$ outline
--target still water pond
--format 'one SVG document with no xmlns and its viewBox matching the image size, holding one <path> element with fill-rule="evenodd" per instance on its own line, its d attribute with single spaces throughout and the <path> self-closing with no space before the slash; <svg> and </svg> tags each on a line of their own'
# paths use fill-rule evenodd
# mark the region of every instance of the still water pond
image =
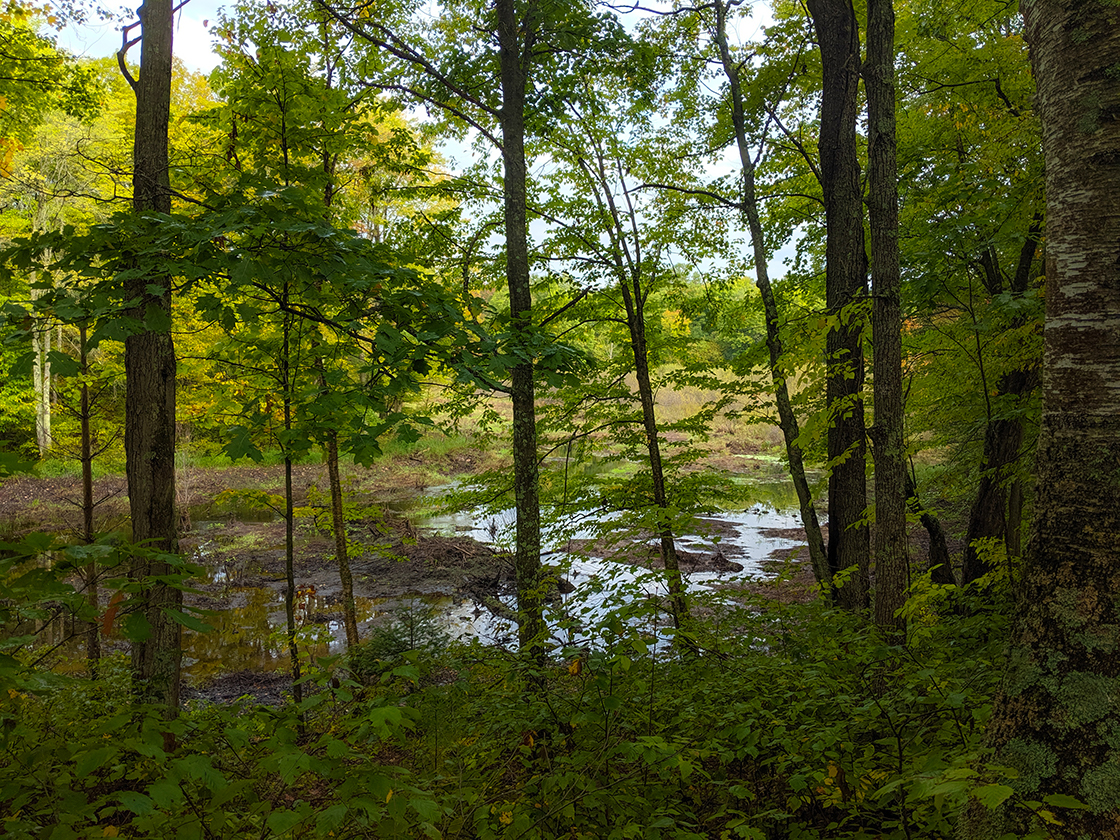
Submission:
<svg viewBox="0 0 1120 840">
<path fill-rule="evenodd" d="M 191 679 L 203 681 L 219 673 L 243 670 L 261 671 L 288 667 L 283 600 L 275 588 L 230 588 L 231 606 L 205 618 L 216 630 L 207 634 L 185 633 L 184 666 Z M 598 622 L 619 605 L 618 591 L 631 601 L 664 595 L 666 589 L 662 573 L 603 559 L 575 557 L 564 552 L 567 539 L 589 539 L 595 535 L 577 530 L 545 536 L 546 562 L 559 565 L 572 590 L 557 597 L 549 608 L 550 626 L 566 628 L 555 632 L 559 643 L 582 643 L 581 628 Z M 712 537 L 683 537 L 677 545 L 687 552 L 709 555 L 718 548 L 743 570 L 732 572 L 695 572 L 684 575 L 691 591 L 703 591 L 733 580 L 768 576 L 766 562 L 802 546 L 803 541 L 790 535 L 801 528 L 798 515 L 758 504 L 748 510 L 707 517 L 707 522 L 721 535 L 717 544 Z M 419 595 L 394 598 L 357 598 L 358 624 L 367 626 L 402 616 L 421 616 L 453 639 L 477 639 L 486 644 L 515 646 L 516 632 L 511 623 L 470 599 L 443 595 Z M 345 633 L 337 605 L 307 589 L 297 589 L 297 618 L 301 648 L 315 657 L 341 652 Z M 466 513 L 428 517 L 417 522 L 423 532 L 469 536 L 481 542 L 502 545 L 503 537 L 512 531 L 513 512 L 485 518 Z M 655 638 L 661 629 L 655 626 L 649 629 Z"/>
</svg>

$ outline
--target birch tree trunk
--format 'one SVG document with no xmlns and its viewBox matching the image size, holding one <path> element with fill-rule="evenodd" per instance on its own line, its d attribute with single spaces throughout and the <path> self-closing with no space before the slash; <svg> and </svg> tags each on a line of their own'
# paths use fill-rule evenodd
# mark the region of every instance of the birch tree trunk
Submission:
<svg viewBox="0 0 1120 840">
<path fill-rule="evenodd" d="M 46 457 L 52 449 L 51 416 L 51 364 L 49 356 L 51 349 L 51 328 L 44 317 L 41 326 L 31 334 L 34 354 L 32 377 L 35 400 L 36 436 L 40 457 Z M 36 291 L 32 291 L 33 300 L 41 295 Z"/>
<path fill-rule="evenodd" d="M 1036 510 L 1023 567 L 1023 582 L 1002 689 L 996 700 L 989 734 L 1002 762 L 1021 772 L 1014 784 L 1024 799 L 1039 800 L 1056 793 L 1077 798 L 1087 810 L 1056 809 L 1063 826 L 1054 836 L 1120 839 L 1120 643 L 1120 566 L 1116 544 L 1120 523 L 1120 81 L 1120 6 L 1100 0 L 1029 0 L 1021 5 L 1037 84 L 1046 168 L 1046 316 L 1044 338 L 1043 409 L 1039 438 Z M 974 803 L 965 825 L 972 836 L 999 836 L 998 816 Z"/>
</svg>

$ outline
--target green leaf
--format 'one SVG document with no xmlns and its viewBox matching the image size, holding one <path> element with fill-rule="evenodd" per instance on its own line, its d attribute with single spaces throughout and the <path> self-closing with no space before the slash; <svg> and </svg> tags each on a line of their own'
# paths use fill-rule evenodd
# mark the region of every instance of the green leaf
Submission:
<svg viewBox="0 0 1120 840">
<path fill-rule="evenodd" d="M 135 612 L 128 615 L 123 622 L 123 628 L 126 638 L 130 641 L 138 643 L 143 642 L 151 638 L 153 630 L 151 624 L 143 613 Z"/>
<path fill-rule="evenodd" d="M 327 836 L 328 832 L 332 832 L 340 826 L 344 820 L 349 810 L 345 804 L 336 804 L 327 808 L 319 813 L 316 820 L 316 834 L 321 837 Z"/>
<path fill-rule="evenodd" d="M 141 816 L 152 813 L 155 809 L 155 803 L 147 795 L 134 791 L 123 791 L 118 794 L 118 799 L 124 807 L 136 814 Z"/>
<path fill-rule="evenodd" d="M 997 784 L 989 784 L 980 787 L 971 792 L 971 796 L 983 804 L 989 809 L 994 809 L 1004 802 L 1014 793 L 1014 789 L 1010 786 Z"/>
<path fill-rule="evenodd" d="M 268 815 L 267 822 L 269 828 L 274 834 L 281 835 L 287 833 L 301 821 L 301 815 L 296 812 L 284 809 L 286 810 L 275 810 Z"/>
<path fill-rule="evenodd" d="M 118 746 L 114 745 L 99 748 L 79 755 L 75 761 L 75 773 L 80 779 L 88 776 L 92 771 L 105 765 L 110 757 L 115 755 L 120 751 Z"/>
<path fill-rule="evenodd" d="M 214 627 L 202 621 L 195 616 L 170 608 L 165 608 L 165 612 L 177 623 L 183 626 L 200 633 L 206 633 L 214 631 Z"/>
<path fill-rule="evenodd" d="M 1045 797 L 1043 801 L 1047 804 L 1054 807 L 1074 809 L 1088 809 L 1087 805 L 1074 797 L 1066 794 L 1053 794 Z"/>
</svg>

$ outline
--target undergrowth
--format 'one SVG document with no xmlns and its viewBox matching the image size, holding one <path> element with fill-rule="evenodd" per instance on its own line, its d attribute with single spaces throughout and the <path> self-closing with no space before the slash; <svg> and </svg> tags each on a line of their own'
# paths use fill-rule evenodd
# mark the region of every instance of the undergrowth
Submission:
<svg viewBox="0 0 1120 840">
<path fill-rule="evenodd" d="M 494 648 L 450 644 L 417 616 L 405 617 L 351 658 L 318 660 L 310 671 L 303 704 L 272 707 L 194 703 L 173 722 L 128 704 L 127 667 L 115 659 L 95 682 L 6 668 L 0 716 L 0 813 L 6 836 L 16 838 L 145 837 L 753 838 L 947 838 L 969 796 L 1017 803 L 999 768 L 984 768 L 982 745 L 1005 627 L 1000 609 L 951 610 L 945 595 L 926 588 L 912 609 L 910 644 L 888 647 L 860 618 L 815 605 L 711 604 L 701 610 L 713 619 L 696 627 L 691 653 L 673 653 L 648 633 L 638 605 L 627 619 L 613 614 L 585 632 L 580 648 L 556 649 L 546 672 L 529 674 L 517 655 Z"/>
</svg>

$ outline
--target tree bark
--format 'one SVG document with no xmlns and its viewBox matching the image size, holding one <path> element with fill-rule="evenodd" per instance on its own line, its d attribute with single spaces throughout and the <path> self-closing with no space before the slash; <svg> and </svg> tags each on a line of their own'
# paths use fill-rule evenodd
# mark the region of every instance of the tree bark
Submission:
<svg viewBox="0 0 1120 840">
<path fill-rule="evenodd" d="M 338 435 L 332 432 L 327 437 L 328 448 L 327 462 L 331 496 L 332 516 L 332 526 L 339 569 L 345 632 L 348 649 L 358 644 L 359 638 L 357 623 L 352 574 L 348 554 L 348 538 L 343 507 L 343 496 L 339 465 Z"/>
<path fill-rule="evenodd" d="M 906 519 L 907 473 L 903 424 L 901 310 L 895 90 L 895 20 L 892 0 L 868 0 L 867 59 L 864 68 L 864 83 L 867 96 L 869 151 L 869 215 L 872 253 L 874 430 L 875 534 L 875 587 L 874 612 L 876 625 L 889 636 L 904 636 L 906 621 L 898 613 L 904 603 L 909 571 Z"/>
<path fill-rule="evenodd" d="M 40 458 L 45 458 L 51 451 L 53 444 L 51 428 L 51 364 L 49 355 L 51 350 L 51 327 L 47 318 L 43 317 L 39 328 L 32 331 L 32 343 L 34 352 L 32 378 L 35 399 L 36 437 Z M 42 293 L 38 290 L 32 290 L 32 300 L 38 299 Z"/>
<path fill-rule="evenodd" d="M 81 432 L 82 500 L 83 525 L 82 532 L 83 541 L 87 546 L 95 541 L 92 463 L 93 459 L 91 421 L 91 402 L 87 378 L 90 371 L 87 338 L 87 325 L 84 320 L 79 323 L 79 341 L 80 369 L 83 379 L 81 387 L 79 420 Z M 87 668 L 91 679 L 98 679 L 101 652 L 99 627 L 97 621 L 89 621 L 85 627 Z M 83 574 L 87 601 L 94 615 L 99 611 L 98 575 L 96 562 L 91 560 L 85 567 Z"/>
<path fill-rule="evenodd" d="M 757 286 L 763 302 L 766 323 L 770 373 L 774 386 L 780 427 L 783 434 L 791 479 L 798 497 L 802 520 L 807 536 L 811 564 L 818 584 L 826 587 L 832 584 L 823 537 L 805 470 L 801 449 L 797 442 L 800 432 L 798 421 L 792 407 L 787 380 L 782 365 L 783 346 L 781 337 L 779 313 L 768 273 L 768 263 L 755 186 L 755 167 L 747 140 L 739 67 L 732 58 L 726 35 L 726 17 L 729 5 L 725 0 L 717 0 L 715 7 L 717 15 L 715 37 L 724 71 L 728 81 L 733 125 L 743 178 L 743 212 L 750 230 Z"/>
<path fill-rule="evenodd" d="M 146 323 L 142 331 L 125 339 L 126 396 L 125 447 L 133 541 L 147 550 L 170 553 L 177 552 L 175 480 L 175 389 L 176 359 L 171 335 L 167 330 L 148 326 L 151 321 L 169 323 L 171 311 L 171 278 L 163 276 L 131 279 L 126 293 L 135 304 L 130 316 Z M 138 13 L 142 33 L 140 75 L 133 85 L 137 103 L 134 151 L 133 207 L 136 212 L 170 212 L 171 204 L 168 164 L 168 133 L 172 71 L 172 0 L 145 0 Z M 141 699 L 166 705 L 173 717 L 179 707 L 181 628 L 165 611 L 182 605 L 182 591 L 158 582 L 144 588 L 145 614 L 151 629 L 150 637 L 133 645 L 132 664 Z M 142 556 L 134 565 L 134 574 L 143 580 L 170 572 L 167 562 Z M 152 285 L 162 290 L 153 294 Z"/>
<path fill-rule="evenodd" d="M 918 497 L 916 487 L 908 472 L 906 479 L 907 504 L 911 511 L 919 516 L 920 521 L 929 538 L 929 549 L 927 561 L 927 570 L 931 573 L 931 582 L 941 585 L 956 585 L 945 535 L 939 520 L 922 505 Z"/>
<path fill-rule="evenodd" d="M 1015 475 L 1015 466 L 1021 455 L 1024 424 L 1018 415 L 988 417 L 977 494 L 970 512 L 962 570 L 962 582 L 969 583 L 992 571 L 992 566 L 976 548 L 975 541 L 983 539 L 1005 540 L 1009 556 L 1020 555 L 1019 536 L 1022 508 L 1022 487 Z M 1011 293 L 1018 296 L 1027 291 L 1032 275 L 1031 269 L 1041 236 L 1042 216 L 1037 213 L 1032 220 L 1010 284 Z M 1021 398 L 1038 386 L 1037 370 L 1025 368 L 1012 371 L 1001 377 L 997 386 L 997 398 Z M 994 250 L 988 249 L 979 261 L 986 290 L 994 297 L 1005 290 L 1005 278 Z M 1025 321 L 1016 318 L 1011 328 L 1021 327 Z"/>
<path fill-rule="evenodd" d="M 511 371 L 511 391 L 513 418 L 514 489 L 516 513 L 515 569 L 518 600 L 519 647 L 530 663 L 542 670 L 545 662 L 543 607 L 540 560 L 541 544 L 539 486 L 534 374 L 531 356 L 532 312 L 527 223 L 527 180 L 525 154 L 525 104 L 532 52 L 536 34 L 538 9 L 535 2 L 526 3 L 525 17 L 520 19 L 515 0 L 496 0 L 502 103 L 500 118 L 504 172 L 504 203 L 507 283 L 509 291 L 514 349 L 523 359 Z"/>
<path fill-rule="evenodd" d="M 660 448 L 660 442 L 652 383 L 649 366 L 644 313 L 645 294 L 642 285 L 640 260 L 636 260 L 632 266 L 629 281 L 624 277 L 620 277 L 620 288 L 624 299 L 634 361 L 635 376 L 638 387 L 654 494 L 654 503 L 658 510 L 658 532 L 662 562 L 666 572 L 672 614 L 675 628 L 679 630 L 687 623 L 689 613 L 687 599 L 678 559 Z"/>
<path fill-rule="evenodd" d="M 988 732 L 1001 762 L 1018 769 L 1017 791 L 1024 799 L 1039 800 L 1052 793 L 1073 796 L 1088 806 L 1086 810 L 1057 809 L 1061 837 L 1120 838 L 1120 741 L 1120 656 L 1120 567 L 1117 563 L 1116 535 L 1120 527 L 1120 89 L 1114 71 L 1120 64 L 1120 8 L 1110 3 L 1071 0 L 1031 0 L 1021 5 L 1035 75 L 1046 165 L 1046 316 L 1044 336 L 1043 406 L 1038 449 L 1038 483 L 1031 537 L 1023 564 L 1022 596 L 1017 607 L 1007 668 Z M 991 812 L 974 805 L 969 816 L 984 830 L 1002 831 Z"/>
<path fill-rule="evenodd" d="M 862 192 L 856 136 L 857 98 L 860 74 L 860 50 L 857 20 L 851 0 L 807 0 L 821 51 L 823 81 L 819 151 L 822 186 L 826 211 L 826 307 L 833 322 L 826 339 L 826 400 L 830 417 L 828 437 L 829 476 L 828 485 L 829 529 L 828 560 L 831 574 L 851 569 L 847 582 L 836 590 L 837 604 L 854 611 L 868 607 L 869 529 L 863 522 L 867 505 L 865 469 L 866 441 L 862 395 L 864 376 L 862 313 L 856 311 L 867 292 L 867 259 L 864 247 Z"/>
<path fill-rule="evenodd" d="M 283 333 L 279 370 L 283 399 L 284 430 L 287 438 L 280 443 L 284 453 L 285 485 L 285 569 L 286 581 L 285 602 L 286 634 L 293 685 L 293 699 L 298 704 L 302 702 L 301 668 L 297 643 L 295 613 L 296 583 L 294 569 L 294 498 L 291 454 L 289 448 L 292 429 L 292 410 L 294 383 L 291 340 L 294 316 L 287 311 L 289 290 L 286 284 L 283 294 L 285 312 L 282 329 Z"/>
</svg>

